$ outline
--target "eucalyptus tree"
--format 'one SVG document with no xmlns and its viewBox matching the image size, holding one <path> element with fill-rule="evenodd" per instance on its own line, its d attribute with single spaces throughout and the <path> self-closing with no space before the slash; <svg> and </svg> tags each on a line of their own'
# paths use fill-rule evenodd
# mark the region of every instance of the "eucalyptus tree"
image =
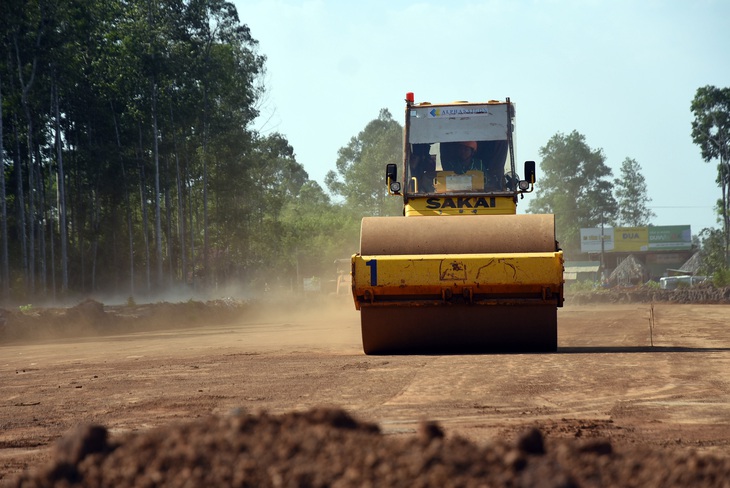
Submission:
<svg viewBox="0 0 730 488">
<path fill-rule="evenodd" d="M 245 195 L 247 211 L 250 215 L 247 221 L 247 228 L 242 230 L 245 235 L 246 250 L 249 256 L 241 255 L 242 261 L 249 261 L 248 266 L 255 269 L 265 263 L 266 268 L 285 269 L 293 263 L 296 258 L 298 243 L 292 242 L 289 228 L 282 218 L 282 213 L 289 204 L 297 199 L 302 188 L 308 180 L 308 175 L 301 164 L 296 161 L 294 150 L 285 137 L 276 132 L 265 137 L 257 138 L 250 158 L 246 165 L 248 189 Z"/>
<path fill-rule="evenodd" d="M 620 171 L 620 177 L 614 180 L 615 195 L 618 207 L 616 224 L 635 227 L 647 226 L 655 214 L 647 205 L 652 200 L 648 196 L 646 181 L 642 173 L 640 164 L 634 159 L 627 157 L 622 163 Z"/>
<path fill-rule="evenodd" d="M 6 187 L 6 157 L 4 131 L 4 124 L 3 126 L 5 107 L 3 96 L 3 84 L 8 72 L 8 64 L 4 55 L 0 59 L 0 200 L 0 240 L 0 254 L 1 268 L 0 277 L 3 299 L 7 301 L 10 296 L 9 238 L 8 227 L 7 199 L 8 195 Z M 2 2 L 0 6 L 0 53 L 8 53 L 9 39 L 8 33 L 10 25 L 8 21 L 10 17 L 9 8 L 10 2 Z"/>
<path fill-rule="evenodd" d="M 2 290 L 2 295 L 4 300 L 8 300 L 10 296 L 10 283 L 9 264 L 8 241 L 7 200 L 5 169 L 5 154 L 3 132 L 3 108 L 2 85 L 2 76 L 0 73 L 0 201 L 0 267 L 1 271 L 0 278 Z"/>
<path fill-rule="evenodd" d="M 40 164 L 35 156 L 39 154 L 36 150 L 36 131 L 40 124 L 38 115 L 44 112 L 37 107 L 34 89 L 43 53 L 44 38 L 49 20 L 43 3 L 39 1 L 24 3 L 12 0 L 3 9 L 4 18 L 3 27 L 4 45 L 8 72 L 13 75 L 14 84 L 10 86 L 16 100 L 11 103 L 15 114 L 13 128 L 16 138 L 16 153 L 14 157 L 14 171 L 16 179 L 16 197 L 18 201 L 16 209 L 20 222 L 18 229 L 22 248 L 23 270 L 26 285 L 31 293 L 35 292 L 36 238 L 37 221 L 36 208 L 36 164 Z M 24 126 L 20 127 L 17 116 L 20 111 L 26 121 Z M 24 172 L 28 182 L 27 207 L 24 189 Z M 20 138 L 25 139 L 21 145 Z"/>
<path fill-rule="evenodd" d="M 0 182 L 4 208 L 11 216 L 3 218 L 3 242 L 7 250 L 7 271 L 0 274 L 4 288 L 19 281 L 11 278 L 15 272 L 31 294 L 38 276 L 44 292 L 47 270 L 54 284 L 58 260 L 62 292 L 92 290 L 127 281 L 124 287 L 133 295 L 141 266 L 148 272 L 147 288 L 164 286 L 163 265 L 169 270 L 170 281 L 188 278 L 190 265 L 228 245 L 227 229 L 239 224 L 225 216 L 231 207 L 225 192 L 254 195 L 259 180 L 229 177 L 256 167 L 256 134 L 251 130 L 265 58 L 256 52 L 257 46 L 247 26 L 240 23 L 234 5 L 220 0 L 67 0 L 8 0 L 0 3 L 0 151 L 3 173 Z M 215 241 L 208 245 L 207 211 L 211 203 L 215 218 Z M 60 260 L 55 257 L 56 243 L 60 249 Z"/>
<path fill-rule="evenodd" d="M 191 67 L 200 83 L 201 117 L 198 124 L 202 136 L 200 155 L 202 161 L 203 229 L 203 267 L 205 276 L 209 273 L 210 240 L 209 211 L 210 142 L 213 136 L 219 141 L 235 144 L 235 139 L 245 142 L 250 131 L 248 127 L 258 114 L 254 107 L 262 91 L 257 82 L 263 71 L 265 58 L 257 53 L 257 42 L 252 36 L 248 26 L 240 23 L 235 7 L 229 2 L 222 0 L 193 0 L 188 3 L 186 14 L 187 35 L 193 56 Z M 240 138 L 236 132 L 245 137 Z M 222 162 L 222 158 L 215 161 Z"/>
</svg>

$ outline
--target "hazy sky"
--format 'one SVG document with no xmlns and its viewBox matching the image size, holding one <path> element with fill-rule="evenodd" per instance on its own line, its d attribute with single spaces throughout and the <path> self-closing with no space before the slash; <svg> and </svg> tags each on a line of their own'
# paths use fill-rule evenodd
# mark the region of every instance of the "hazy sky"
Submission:
<svg viewBox="0 0 730 488">
<path fill-rule="evenodd" d="M 334 169 L 338 151 L 385 107 L 403 124 L 404 94 L 413 90 L 417 101 L 446 102 L 457 100 L 482 101 L 510 97 L 517 107 L 516 160 L 537 160 L 539 187 L 540 167 L 539 149 L 556 133 L 581 132 L 590 148 L 602 150 L 616 178 L 625 157 L 637 159 L 646 178 L 655 225 L 691 225 L 694 235 L 704 227 L 717 227 L 712 207 L 722 193 L 715 183 L 716 162 L 705 163 L 690 136 L 692 116 L 689 106 L 698 86 L 730 87 L 730 0 L 535 0 L 415 1 L 397 0 L 353 1 L 235 0 L 241 22 L 248 25 L 259 44 L 259 53 L 267 56 L 266 95 L 256 127 L 267 133 L 277 131 L 286 136 L 310 177 L 324 186 L 324 174 Z M 518 213 L 525 213 L 529 196 L 518 204 Z"/>
</svg>

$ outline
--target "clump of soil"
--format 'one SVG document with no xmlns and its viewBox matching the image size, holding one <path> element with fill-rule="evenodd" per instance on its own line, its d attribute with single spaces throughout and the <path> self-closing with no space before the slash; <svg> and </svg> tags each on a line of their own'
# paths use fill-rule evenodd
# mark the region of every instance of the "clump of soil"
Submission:
<svg viewBox="0 0 730 488">
<path fill-rule="evenodd" d="M 616 486 L 726 486 L 730 476 L 730 460 L 698 455 L 636 449 L 617 451 L 608 440 L 551 440 L 536 428 L 529 429 L 512 443 L 501 442 L 480 446 L 458 437 L 448 437 L 437 423 L 421 422 L 418 434 L 405 437 L 383 435 L 376 424 L 358 421 L 341 409 L 317 409 L 280 415 L 235 413 L 229 416 L 216 416 L 112 439 L 103 426 L 83 426 L 59 440 L 49 464 L 16 477 L 9 486 L 18 487 L 78 486 L 83 487 L 179 487 L 228 486 L 295 487 L 510 486 L 541 487 Z"/>
<path fill-rule="evenodd" d="M 160 302 L 148 304 L 107 306 L 94 300 L 88 299 L 72 307 L 16 309 L 0 309 L 0 342 L 6 343 L 31 340 L 79 337 L 94 335 L 108 335 L 126 332 L 192 327 L 203 324 L 214 325 L 229 323 L 246 314 L 253 316 L 259 309 L 250 303 L 231 300 L 191 301 L 176 303 Z"/>
</svg>

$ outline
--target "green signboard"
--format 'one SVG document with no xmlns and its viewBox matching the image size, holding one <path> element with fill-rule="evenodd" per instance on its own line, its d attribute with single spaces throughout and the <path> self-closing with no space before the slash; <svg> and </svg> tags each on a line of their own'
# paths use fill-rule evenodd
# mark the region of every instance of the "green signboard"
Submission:
<svg viewBox="0 0 730 488">
<path fill-rule="evenodd" d="M 680 226 L 663 226 L 649 227 L 648 245 L 650 250 L 687 250 L 691 249 L 691 227 L 688 225 Z"/>
</svg>

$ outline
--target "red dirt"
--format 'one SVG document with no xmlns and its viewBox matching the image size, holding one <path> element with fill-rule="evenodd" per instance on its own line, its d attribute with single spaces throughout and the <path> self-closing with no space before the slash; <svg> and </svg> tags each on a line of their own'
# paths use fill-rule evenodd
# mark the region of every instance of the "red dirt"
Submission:
<svg viewBox="0 0 730 488">
<path fill-rule="evenodd" d="M 349 303 L 314 302 L 305 307 L 291 305 L 265 310 L 227 303 L 165 305 L 115 309 L 87 303 L 73 311 L 7 313 L 0 357 L 0 485 L 16 487 L 65 486 L 561 486 L 730 486 L 730 305 L 623 304 L 567 307 L 561 311 L 558 354 L 375 357 L 361 355 L 357 317 Z"/>
</svg>

